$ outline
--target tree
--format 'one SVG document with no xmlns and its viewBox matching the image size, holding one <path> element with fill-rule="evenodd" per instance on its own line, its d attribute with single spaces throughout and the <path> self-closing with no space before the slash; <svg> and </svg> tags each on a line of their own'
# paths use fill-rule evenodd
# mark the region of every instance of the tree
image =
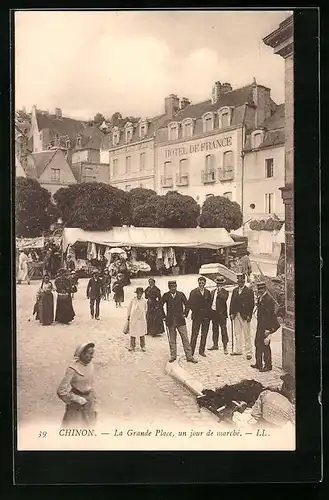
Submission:
<svg viewBox="0 0 329 500">
<path fill-rule="evenodd" d="M 148 197 L 144 204 L 134 208 L 132 212 L 132 221 L 135 226 L 150 227 L 183 228 L 196 227 L 198 218 L 200 213 L 200 207 L 192 197 L 183 195 L 176 192 L 169 192 L 163 196 L 156 195 Z"/>
<path fill-rule="evenodd" d="M 105 118 L 101 113 L 97 113 L 94 118 L 93 121 L 94 125 L 98 126 L 102 124 L 104 122 Z"/>
<path fill-rule="evenodd" d="M 137 207 L 142 205 L 145 204 L 148 199 L 153 196 L 157 194 L 156 193 L 155 191 L 151 189 L 141 188 L 134 188 L 127 192 L 127 197 L 130 208 L 132 210 Z"/>
<path fill-rule="evenodd" d="M 114 112 L 112 116 L 110 122 L 111 120 L 111 125 L 112 127 L 116 126 L 120 126 L 123 118 L 120 112 Z"/>
<path fill-rule="evenodd" d="M 103 183 L 92 182 L 73 185 L 67 188 L 62 189 L 55 193 L 54 197 L 58 207 L 62 213 L 64 225 L 67 227 L 78 227 L 87 230 L 110 230 L 114 226 L 121 226 L 130 222 L 130 218 L 129 205 L 127 201 L 127 194 L 121 190 Z"/>
<path fill-rule="evenodd" d="M 199 221 L 200 227 L 208 228 L 215 227 L 223 227 L 228 231 L 237 229 L 241 227 L 243 222 L 243 216 L 239 204 L 228 199 L 228 198 L 221 196 L 213 196 L 206 199 L 202 207 L 202 212 Z"/>
<path fill-rule="evenodd" d="M 43 232 L 47 232 L 50 226 L 58 217 L 59 213 L 56 209 L 51 201 L 51 196 L 50 192 L 40 186 L 40 185 L 35 179 L 19 177 L 16 180 L 16 204 L 15 217 L 16 235 L 19 237 L 36 237 L 41 236 Z"/>
</svg>

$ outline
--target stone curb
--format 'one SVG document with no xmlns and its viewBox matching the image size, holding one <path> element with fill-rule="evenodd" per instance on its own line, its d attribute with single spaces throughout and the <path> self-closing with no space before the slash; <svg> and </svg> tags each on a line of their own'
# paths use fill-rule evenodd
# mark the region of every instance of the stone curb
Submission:
<svg viewBox="0 0 329 500">
<path fill-rule="evenodd" d="M 191 376 L 185 369 L 180 366 L 178 361 L 171 363 L 167 362 L 165 368 L 165 372 L 181 384 L 190 392 L 196 397 L 202 395 L 204 388 L 201 382 L 195 377 Z M 206 414 L 208 418 L 212 418 L 214 422 L 218 424 L 218 418 L 210 411 L 206 408 L 200 408 L 200 413 Z"/>
</svg>

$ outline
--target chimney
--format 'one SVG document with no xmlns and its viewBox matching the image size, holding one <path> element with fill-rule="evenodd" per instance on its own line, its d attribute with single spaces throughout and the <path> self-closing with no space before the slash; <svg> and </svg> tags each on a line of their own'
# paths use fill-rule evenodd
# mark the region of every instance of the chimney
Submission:
<svg viewBox="0 0 329 500">
<path fill-rule="evenodd" d="M 165 113 L 168 117 L 169 118 L 173 118 L 173 117 L 179 110 L 179 98 L 174 94 L 170 94 L 169 96 L 165 98 Z"/>
<path fill-rule="evenodd" d="M 214 104 L 219 101 L 219 99 L 221 91 L 221 83 L 220 81 L 216 81 L 213 86 L 212 89 L 212 104 Z"/>
<path fill-rule="evenodd" d="M 265 120 L 270 117 L 272 108 L 271 101 L 271 90 L 268 88 L 258 84 L 254 84 L 253 89 L 253 101 L 256 106 L 255 115 L 255 125 L 254 123 L 255 128 L 262 126 Z"/>
<path fill-rule="evenodd" d="M 225 93 L 230 92 L 233 90 L 232 87 L 233 86 L 229 83 L 226 82 L 221 85 L 221 93 Z"/>
<path fill-rule="evenodd" d="M 186 108 L 187 106 L 191 104 L 191 102 L 188 98 L 184 97 L 182 97 L 180 101 L 180 109 L 182 110 Z"/>
<path fill-rule="evenodd" d="M 55 112 L 56 118 L 62 118 L 62 110 L 59 108 L 55 108 Z"/>
</svg>

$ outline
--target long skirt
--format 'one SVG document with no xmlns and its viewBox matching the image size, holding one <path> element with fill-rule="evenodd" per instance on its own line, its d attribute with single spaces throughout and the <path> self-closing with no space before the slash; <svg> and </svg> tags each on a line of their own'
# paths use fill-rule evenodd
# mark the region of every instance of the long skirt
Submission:
<svg viewBox="0 0 329 500">
<path fill-rule="evenodd" d="M 157 304 L 149 303 L 148 302 L 147 319 L 147 331 L 148 335 L 155 336 L 161 334 L 165 331 L 162 317 L 161 312 Z"/>
<path fill-rule="evenodd" d="M 86 428 L 94 426 L 96 423 L 97 414 L 95 410 L 96 398 L 95 393 L 92 389 L 88 394 L 83 394 L 77 391 L 73 391 L 80 396 L 84 397 L 87 401 L 86 405 L 81 405 L 77 403 L 73 402 L 66 405 L 65 413 L 62 422 L 62 427 L 65 428 L 71 427 L 76 428 Z"/>
<path fill-rule="evenodd" d="M 49 325 L 53 322 L 54 318 L 54 305 L 53 294 L 50 292 L 46 293 L 42 293 L 38 301 L 38 316 L 37 316 L 40 321 L 41 325 Z"/>
<path fill-rule="evenodd" d="M 123 289 L 119 289 L 114 292 L 114 301 L 117 303 L 123 303 L 124 301 L 124 291 Z"/>
<path fill-rule="evenodd" d="M 68 324 L 74 319 L 75 315 L 72 304 L 72 300 L 71 295 L 62 295 L 58 294 L 57 301 L 55 321 L 60 322 L 58 323 Z"/>
</svg>

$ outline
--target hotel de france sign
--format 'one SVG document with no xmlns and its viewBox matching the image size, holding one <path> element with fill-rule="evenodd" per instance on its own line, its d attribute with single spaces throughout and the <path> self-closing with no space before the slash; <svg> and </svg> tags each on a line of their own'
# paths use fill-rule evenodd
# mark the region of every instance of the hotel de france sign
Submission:
<svg viewBox="0 0 329 500">
<path fill-rule="evenodd" d="M 187 146 L 184 146 L 171 149 L 165 149 L 165 159 L 173 156 L 178 156 L 187 155 L 191 154 L 205 151 L 209 151 L 220 148 L 230 146 L 232 145 L 232 137 L 230 136 L 222 139 L 218 139 L 211 141 L 207 141 L 201 142 Z"/>
</svg>

